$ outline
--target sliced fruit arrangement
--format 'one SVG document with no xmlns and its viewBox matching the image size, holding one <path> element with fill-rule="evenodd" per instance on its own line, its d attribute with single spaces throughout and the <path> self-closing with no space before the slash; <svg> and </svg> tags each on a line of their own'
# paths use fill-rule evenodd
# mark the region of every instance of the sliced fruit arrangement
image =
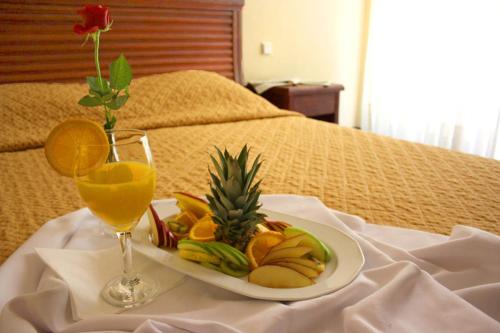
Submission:
<svg viewBox="0 0 500 333">
<path fill-rule="evenodd" d="M 177 206 L 180 208 L 181 212 L 175 215 L 160 219 L 154 207 L 150 205 L 147 214 L 150 226 L 150 233 L 153 244 L 160 247 L 177 248 L 177 241 L 188 238 L 195 240 L 208 241 L 214 240 L 214 234 L 216 226 L 211 217 L 212 215 L 208 203 L 202 199 L 191 194 L 177 192 L 173 194 L 177 200 Z"/>
<path fill-rule="evenodd" d="M 250 239 L 244 253 L 232 246 L 220 241 L 215 241 L 215 231 L 218 226 L 212 219 L 211 214 L 205 214 L 199 219 L 191 209 L 192 205 L 181 204 L 183 210 L 177 215 L 161 220 L 152 206 L 148 211 L 148 215 L 151 225 L 153 244 L 162 247 L 177 248 L 179 256 L 184 259 L 196 262 L 205 267 L 236 277 L 248 276 L 249 282 L 272 288 L 296 288 L 308 286 L 314 284 L 314 280 L 325 270 L 325 265 L 332 257 L 331 250 L 321 241 L 307 231 L 284 222 L 276 221 L 266 221 L 257 225 L 254 235 Z M 201 207 L 202 199 L 190 194 L 183 193 L 180 200 L 198 200 L 197 207 Z M 268 229 L 267 225 L 277 226 L 272 230 Z"/>
<path fill-rule="evenodd" d="M 331 259 L 331 251 L 324 243 L 308 232 L 302 229 L 291 226 L 283 230 L 283 240 L 271 248 L 263 258 L 257 261 L 258 266 L 249 274 L 249 281 L 266 287 L 277 288 L 296 288 L 303 287 L 314 284 L 314 278 L 318 277 L 325 269 L 325 263 Z"/>
<path fill-rule="evenodd" d="M 314 284 L 314 280 L 325 270 L 325 265 L 332 257 L 331 250 L 322 242 L 306 230 L 292 226 L 286 222 L 274 221 L 268 223 L 264 222 L 257 225 L 254 235 L 248 243 L 244 254 L 233 246 L 215 240 L 215 231 L 218 226 L 212 219 L 211 214 L 205 214 L 199 219 L 191 209 L 192 205 L 180 204 L 184 208 L 178 215 L 161 220 L 152 206 L 148 211 L 148 215 L 151 225 L 153 243 L 158 246 L 173 248 L 177 248 L 179 256 L 184 259 L 196 262 L 205 267 L 236 277 L 248 276 L 249 282 L 272 288 L 296 288 L 308 286 Z M 202 199 L 198 198 L 193 195 L 183 193 L 180 200 L 198 200 L 197 207 L 201 207 Z M 267 225 L 277 226 L 272 230 L 268 229 Z"/>
<path fill-rule="evenodd" d="M 197 262 L 204 266 L 224 273 L 232 276 L 239 277 L 247 275 L 250 272 L 248 259 L 245 254 L 233 247 L 225 243 L 215 241 L 207 242 L 196 241 L 185 239 L 178 242 L 179 256 L 182 258 Z"/>
<path fill-rule="evenodd" d="M 285 240 L 285 237 L 282 233 L 270 231 L 264 231 L 256 234 L 249 242 L 245 252 L 249 259 L 250 263 L 250 267 L 253 269 L 257 268 L 262 261 L 273 247 L 279 244 Z"/>
</svg>

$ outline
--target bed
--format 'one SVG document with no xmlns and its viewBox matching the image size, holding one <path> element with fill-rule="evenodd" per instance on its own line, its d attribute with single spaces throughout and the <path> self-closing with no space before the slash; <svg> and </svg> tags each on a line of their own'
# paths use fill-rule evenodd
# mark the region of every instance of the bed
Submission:
<svg viewBox="0 0 500 333">
<path fill-rule="evenodd" d="M 264 159 L 261 175 L 263 193 L 285 193 L 317 196 L 329 207 L 363 217 L 367 222 L 446 234 L 458 223 L 500 234 L 500 162 L 389 138 L 306 118 L 296 113 L 276 108 L 241 85 L 241 1 L 143 1 L 109 1 L 116 22 L 103 50 L 103 60 L 108 63 L 118 50 L 128 55 L 135 74 L 129 104 L 117 113 L 119 127 L 148 129 L 159 178 L 155 198 L 169 198 L 176 190 L 202 195 L 207 194 L 209 157 L 214 145 L 236 151 L 246 144 L 252 147 L 252 155 L 262 154 Z M 90 48 L 81 48 L 79 39 L 70 30 L 76 8 L 71 1 L 50 1 L 2 2 L 0 69 L 0 186 L 0 262 L 4 261 L 46 221 L 84 206 L 71 180 L 57 175 L 46 162 L 43 151 L 44 140 L 52 127 L 66 118 L 81 117 L 102 121 L 100 110 L 83 108 L 75 103 L 85 92 L 85 85 L 76 81 L 93 72 Z M 41 25 L 47 27 L 37 34 L 32 33 Z M 134 26 L 132 34 L 126 29 Z"/>
</svg>

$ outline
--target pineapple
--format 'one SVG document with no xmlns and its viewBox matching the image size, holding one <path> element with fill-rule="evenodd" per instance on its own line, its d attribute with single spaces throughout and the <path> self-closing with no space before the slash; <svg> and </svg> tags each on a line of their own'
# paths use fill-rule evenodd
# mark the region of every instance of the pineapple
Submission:
<svg viewBox="0 0 500 333">
<path fill-rule="evenodd" d="M 213 220 L 218 226 L 215 232 L 215 239 L 233 246 L 241 251 L 245 251 L 247 243 L 254 234 L 256 230 L 256 225 L 262 222 L 265 215 L 256 212 L 261 206 L 258 201 L 261 192 L 258 189 L 261 181 L 256 182 L 253 186 L 251 185 L 261 165 L 260 158 L 260 154 L 256 157 L 249 171 L 247 168 L 249 150 L 245 144 L 238 156 L 232 157 L 227 150 L 222 151 L 216 147 L 219 162 L 215 157 L 210 156 L 215 169 L 215 173 L 210 171 L 211 183 L 211 195 L 207 195 L 210 207 L 214 215 Z"/>
</svg>

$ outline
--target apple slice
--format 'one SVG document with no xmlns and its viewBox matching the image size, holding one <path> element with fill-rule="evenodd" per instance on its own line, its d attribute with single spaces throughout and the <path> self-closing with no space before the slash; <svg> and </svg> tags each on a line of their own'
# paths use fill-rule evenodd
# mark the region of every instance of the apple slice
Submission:
<svg viewBox="0 0 500 333">
<path fill-rule="evenodd" d="M 211 251 L 221 259 L 225 261 L 231 262 L 235 267 L 248 267 L 249 263 L 246 255 L 232 246 L 222 242 L 212 241 L 205 244 L 208 248 Z"/>
<path fill-rule="evenodd" d="M 312 247 L 311 255 L 315 258 L 322 262 L 328 262 L 331 258 L 331 250 L 321 241 L 313 235 L 305 230 L 295 227 L 288 227 L 283 232 L 286 238 L 291 238 L 303 234 L 308 236 L 298 244 L 303 246 Z"/>
<path fill-rule="evenodd" d="M 206 262 L 200 262 L 199 264 L 204 267 L 217 271 L 222 272 L 221 268 L 217 265 Z"/>
<path fill-rule="evenodd" d="M 152 242 L 155 246 L 163 246 L 165 241 L 165 230 L 164 232 L 165 225 L 160 219 L 156 211 L 151 204 L 147 211 L 148 222 L 149 220 Z"/>
<path fill-rule="evenodd" d="M 277 245 L 272 248 L 271 248 L 270 252 L 271 252 L 285 248 L 293 247 L 297 247 L 301 242 L 307 238 L 307 234 L 300 234 L 286 239 Z"/>
<path fill-rule="evenodd" d="M 312 259 L 300 258 L 281 258 L 276 261 L 293 263 L 302 265 L 312 269 L 318 272 L 319 273 L 323 272 L 325 269 L 325 265 L 315 259 L 311 260 Z M 269 263 L 274 264 L 275 261 L 272 261 Z"/>
<path fill-rule="evenodd" d="M 265 287 L 276 288 L 297 288 L 309 286 L 315 283 L 314 281 L 302 274 L 292 269 L 285 267 L 274 265 L 264 265 L 257 268 L 250 273 L 248 278 L 249 282 L 257 284 Z"/>
<path fill-rule="evenodd" d="M 308 277 L 309 278 L 314 278 L 318 276 L 319 272 L 306 266 L 290 262 L 280 261 L 276 262 L 273 262 L 273 265 L 276 265 L 284 267 L 290 268 Z"/>
<path fill-rule="evenodd" d="M 177 200 L 177 205 L 182 212 L 186 211 L 190 212 L 195 215 L 197 219 L 201 219 L 205 214 L 211 214 L 211 211 L 207 202 L 200 198 L 185 192 L 174 192 L 174 196 Z"/>
<path fill-rule="evenodd" d="M 217 256 L 201 252 L 182 249 L 181 248 L 178 252 L 180 257 L 187 260 L 199 262 L 199 263 L 204 262 L 217 265 L 220 264 L 220 260 Z"/>
<path fill-rule="evenodd" d="M 312 251 L 312 248 L 304 246 L 297 246 L 299 247 L 294 247 L 281 249 L 271 252 L 270 252 L 264 257 L 260 263 L 260 265 L 264 265 L 272 261 L 276 261 L 278 259 L 283 258 L 294 257 L 299 258 L 308 253 Z"/>
<path fill-rule="evenodd" d="M 214 254 L 208 248 L 205 243 L 186 239 L 178 241 L 178 246 L 177 246 L 179 250 L 185 250 L 201 252 L 208 254 Z"/>
<path fill-rule="evenodd" d="M 249 273 L 249 269 L 248 267 L 244 267 L 238 266 L 239 267 L 234 267 L 231 262 L 223 261 L 222 261 L 220 265 L 220 270 L 224 273 L 231 276 L 237 277 L 241 277 L 245 276 Z"/>
<path fill-rule="evenodd" d="M 177 248 L 178 241 L 179 239 L 175 233 L 170 230 L 166 224 L 163 224 L 164 238 L 164 242 L 163 246 L 169 248 L 173 248 L 173 249 Z"/>
</svg>

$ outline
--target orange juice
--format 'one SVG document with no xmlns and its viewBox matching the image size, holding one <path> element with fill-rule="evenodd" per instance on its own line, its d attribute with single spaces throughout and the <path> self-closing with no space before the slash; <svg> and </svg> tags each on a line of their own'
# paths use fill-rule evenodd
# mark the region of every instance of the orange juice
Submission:
<svg viewBox="0 0 500 333">
<path fill-rule="evenodd" d="M 114 163 L 108 163 L 91 172 L 87 175 L 76 179 L 77 186 L 81 196 L 87 204 L 92 212 L 106 223 L 113 227 L 117 231 L 128 231 L 135 225 L 144 213 L 152 199 L 155 187 L 156 179 L 156 174 L 155 170 L 146 164 L 137 162 L 118 162 Z"/>
</svg>

